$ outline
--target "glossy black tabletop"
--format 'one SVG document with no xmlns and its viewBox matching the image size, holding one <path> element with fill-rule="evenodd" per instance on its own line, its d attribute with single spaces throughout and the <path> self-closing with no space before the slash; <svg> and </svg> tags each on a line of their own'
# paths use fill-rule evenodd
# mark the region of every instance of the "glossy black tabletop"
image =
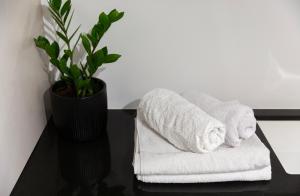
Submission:
<svg viewBox="0 0 300 196">
<path fill-rule="evenodd" d="M 200 184 L 152 184 L 142 183 L 136 180 L 134 175 L 132 165 L 134 124 L 135 110 L 110 110 L 108 116 L 107 135 L 98 140 L 84 143 L 77 143 L 65 140 L 60 137 L 51 120 L 50 120 L 41 137 L 11 194 L 13 196 L 77 196 L 128 195 L 167 196 L 213 195 L 300 195 L 300 175 L 288 175 L 283 168 L 258 126 L 257 134 L 271 151 L 272 173 L 272 180 L 268 182 L 231 182 Z"/>
</svg>

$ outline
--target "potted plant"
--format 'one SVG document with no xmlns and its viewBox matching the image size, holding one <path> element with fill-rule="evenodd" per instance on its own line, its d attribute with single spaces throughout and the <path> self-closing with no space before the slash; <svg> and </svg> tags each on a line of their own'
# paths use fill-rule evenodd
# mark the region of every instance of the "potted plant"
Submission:
<svg viewBox="0 0 300 196">
<path fill-rule="evenodd" d="M 55 125 L 65 137 L 82 141 L 89 140 L 97 137 L 104 133 L 106 129 L 107 113 L 107 102 L 106 83 L 99 79 L 93 77 L 96 72 L 103 64 L 116 62 L 122 55 L 109 53 L 107 47 L 97 48 L 101 39 L 113 23 L 123 18 L 124 12 L 120 12 L 115 9 L 106 14 L 105 12 L 100 13 L 98 20 L 89 33 L 82 33 L 78 35 L 79 26 L 74 32 L 70 33 L 70 26 L 74 12 L 72 9 L 71 0 L 48 0 L 48 8 L 52 18 L 55 22 L 57 26 L 56 34 L 62 41 L 63 45 L 59 46 L 59 41 L 54 41 L 50 42 L 46 37 L 40 36 L 34 39 L 36 46 L 45 51 L 49 57 L 50 61 L 60 72 L 60 79 L 51 86 L 50 91 L 53 119 Z M 81 40 L 83 47 L 86 52 L 86 57 L 78 63 L 73 60 L 77 45 Z M 77 36 L 76 40 L 73 39 Z"/>
</svg>

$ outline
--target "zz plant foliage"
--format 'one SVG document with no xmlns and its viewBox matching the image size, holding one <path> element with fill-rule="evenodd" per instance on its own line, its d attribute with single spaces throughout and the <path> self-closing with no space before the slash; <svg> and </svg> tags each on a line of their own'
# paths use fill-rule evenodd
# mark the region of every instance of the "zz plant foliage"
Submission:
<svg viewBox="0 0 300 196">
<path fill-rule="evenodd" d="M 92 79 L 98 68 L 107 63 L 112 63 L 118 60 L 122 56 L 118 54 L 109 54 L 108 50 L 106 46 L 100 49 L 97 48 L 101 39 L 113 23 L 123 18 L 124 12 L 120 12 L 115 9 L 106 14 L 105 12 L 100 13 L 97 23 L 94 25 L 89 33 L 82 33 L 78 35 L 77 34 L 80 28 L 80 24 L 75 31 L 70 34 L 70 26 L 74 12 L 72 9 L 71 0 L 48 0 L 48 7 L 52 18 L 57 25 L 56 32 L 57 35 L 64 43 L 61 47 L 57 41 L 50 42 L 46 37 L 40 36 L 34 39 L 36 46 L 46 52 L 50 59 L 50 62 L 60 71 L 61 78 L 67 85 L 70 88 L 75 92 L 75 96 L 82 97 L 93 95 L 96 91 Z M 76 64 L 73 59 L 75 50 L 80 40 L 87 54 L 84 60 Z M 77 39 L 73 41 L 73 38 L 77 35 Z M 75 43 L 72 46 L 71 43 Z"/>
</svg>

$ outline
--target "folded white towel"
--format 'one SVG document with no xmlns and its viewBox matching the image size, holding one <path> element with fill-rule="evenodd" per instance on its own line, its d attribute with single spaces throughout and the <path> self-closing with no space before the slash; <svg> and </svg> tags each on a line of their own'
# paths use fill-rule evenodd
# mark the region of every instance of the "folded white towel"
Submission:
<svg viewBox="0 0 300 196">
<path fill-rule="evenodd" d="M 222 102 L 219 100 L 206 94 L 196 91 L 188 91 L 183 93 L 182 92 L 182 96 L 192 103 L 196 105 L 215 118 L 223 122 L 226 126 L 226 135 L 225 142 L 226 144 L 234 147 L 240 145 L 242 140 L 248 139 L 250 137 L 255 133 L 256 129 L 256 121 L 253 110 L 249 107 L 239 103 L 238 101 Z"/>
<path fill-rule="evenodd" d="M 255 181 L 270 180 L 271 176 L 271 166 L 268 166 L 261 169 L 245 171 L 235 172 L 222 173 L 202 174 L 179 175 L 137 175 L 137 179 L 144 182 L 151 183 L 203 183 L 216 182 L 237 181 Z"/>
<path fill-rule="evenodd" d="M 241 146 L 237 148 L 231 148 L 225 145 L 221 146 L 212 153 L 201 154 L 181 151 L 165 140 L 152 129 L 147 124 L 141 120 L 139 112 L 136 119 L 135 145 L 134 160 L 133 159 L 134 172 L 139 180 L 146 182 L 171 183 L 213 182 L 226 181 L 242 181 L 265 180 L 269 180 L 271 177 L 270 158 L 269 151 L 255 134 L 253 136 L 241 144 Z"/>
<path fill-rule="evenodd" d="M 177 147 L 183 150 L 202 153 L 212 151 L 224 142 L 225 136 L 225 125 L 219 121 L 210 116 L 198 107 L 184 99 L 178 94 L 169 90 L 163 89 L 154 89 L 148 93 L 142 98 L 138 108 L 138 110 L 141 116 L 149 126 Z"/>
</svg>

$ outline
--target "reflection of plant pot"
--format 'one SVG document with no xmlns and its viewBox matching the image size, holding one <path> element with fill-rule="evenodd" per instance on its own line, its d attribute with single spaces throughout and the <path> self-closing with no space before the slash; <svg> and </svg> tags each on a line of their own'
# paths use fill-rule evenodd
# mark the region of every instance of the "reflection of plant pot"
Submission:
<svg viewBox="0 0 300 196">
<path fill-rule="evenodd" d="M 84 187 L 88 187 L 94 184 L 108 175 L 110 168 L 110 155 L 109 144 L 107 135 L 104 135 L 101 140 L 97 140 L 89 142 L 81 143 L 77 143 L 60 139 L 59 144 L 59 160 L 61 171 L 62 177 L 71 184 L 75 187 L 77 186 Z"/>
<path fill-rule="evenodd" d="M 51 97 L 51 102 L 53 115 L 53 119 L 55 126 L 59 129 L 61 134 L 66 138 L 82 141 L 90 140 L 100 136 L 104 133 L 106 129 L 107 117 L 107 97 L 106 86 L 105 82 L 99 79 L 93 78 L 94 85 L 97 85 L 100 90 L 93 95 L 88 97 L 73 97 L 61 96 L 56 93 L 55 94 L 56 90 L 64 86 L 65 84 L 62 80 L 55 83 L 52 87 L 50 91 Z"/>
</svg>

